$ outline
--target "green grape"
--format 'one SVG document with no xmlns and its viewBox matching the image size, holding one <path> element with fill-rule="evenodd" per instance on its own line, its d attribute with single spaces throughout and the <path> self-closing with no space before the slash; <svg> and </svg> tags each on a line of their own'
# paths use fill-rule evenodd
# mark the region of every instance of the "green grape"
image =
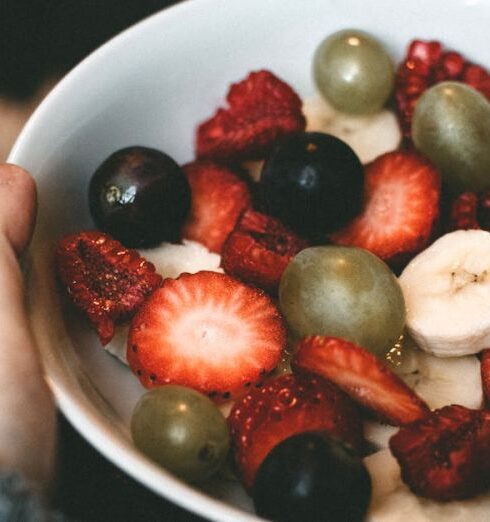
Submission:
<svg viewBox="0 0 490 522">
<path fill-rule="evenodd" d="M 484 96 L 472 88 L 464 84 L 455 82 L 442 82 L 428 89 L 417 102 L 412 121 L 412 133 L 416 148 L 429 158 L 439 170 L 444 181 L 452 191 L 481 191 L 490 188 L 490 105 Z"/>
<path fill-rule="evenodd" d="M 333 34 L 322 41 L 315 53 L 313 61 L 313 73 L 314 79 L 320 92 L 333 107 L 340 111 L 353 114 L 369 114 L 380 110 L 386 102 L 392 91 L 394 83 L 394 66 L 389 56 L 380 43 L 367 33 L 356 30 L 344 30 Z"/>
<path fill-rule="evenodd" d="M 182 386 L 168 385 L 151 390 L 144 395 L 135 407 L 131 421 L 131 431 L 134 443 L 140 450 L 153 460 L 185 480 L 195 482 L 207 480 L 219 469 L 225 460 L 229 449 L 229 434 L 225 418 L 210 399 L 194 390 Z"/>
<path fill-rule="evenodd" d="M 380 357 L 384 357 L 386 353 L 400 337 L 405 323 L 405 304 L 401 289 L 396 278 L 384 262 L 366 250 L 350 247 L 323 246 L 308 248 L 299 253 L 288 265 L 280 281 L 279 292 L 280 307 L 293 333 L 300 337 L 311 335 L 330 335 L 344 338 L 362 346 Z"/>
</svg>

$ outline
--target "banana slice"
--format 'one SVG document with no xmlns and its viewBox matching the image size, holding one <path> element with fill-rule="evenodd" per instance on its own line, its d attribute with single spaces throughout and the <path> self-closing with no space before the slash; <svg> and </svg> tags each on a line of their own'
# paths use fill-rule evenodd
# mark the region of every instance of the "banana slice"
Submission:
<svg viewBox="0 0 490 522">
<path fill-rule="evenodd" d="M 306 131 L 319 131 L 334 135 L 349 144 L 359 157 L 362 163 L 368 163 L 380 155 L 398 148 L 401 140 L 401 132 L 395 115 L 392 111 L 384 110 L 372 115 L 355 116 L 339 112 L 332 108 L 320 95 L 304 100 L 303 109 L 307 122 Z"/>
<path fill-rule="evenodd" d="M 401 365 L 392 369 L 433 409 L 453 404 L 458 404 L 478 410 L 483 404 L 483 391 L 481 377 L 480 360 L 474 355 L 455 357 L 449 357 L 443 358 L 432 355 L 417 349 L 407 343 L 403 348 L 403 355 Z"/>
<path fill-rule="evenodd" d="M 458 357 L 443 358 L 434 356 L 418 349 L 410 337 L 405 336 L 399 355 L 389 367 L 396 373 L 433 409 L 453 404 L 459 404 L 472 409 L 478 409 L 482 407 L 484 401 L 479 358 L 473 355 Z M 389 439 L 396 432 L 397 428 L 372 420 L 366 420 L 364 424 L 364 437 L 371 447 L 377 450 L 388 448 Z"/>
<path fill-rule="evenodd" d="M 182 272 L 195 273 L 204 270 L 213 271 L 223 273 L 223 269 L 220 267 L 221 259 L 220 255 L 209 251 L 205 246 L 197 242 L 183 239 L 182 244 L 163 243 L 159 246 L 155 248 L 143 250 L 139 250 L 140 255 L 155 265 L 156 271 L 164 278 L 177 278 Z M 115 356 L 122 362 L 127 365 L 126 352 L 126 347 L 129 325 L 121 325 L 115 328 L 115 334 L 113 338 L 103 349 Z"/>
<path fill-rule="evenodd" d="M 303 103 L 303 111 L 307 121 L 306 130 L 331 134 L 345 141 L 356 153 L 363 164 L 369 163 L 382 154 L 397 149 L 401 141 L 401 131 L 395 115 L 392 111 L 384 110 L 372 115 L 355 116 L 339 112 L 330 106 L 320 95 L 306 99 Z M 241 165 L 253 181 L 259 182 L 263 161 L 249 161 Z"/>
<path fill-rule="evenodd" d="M 363 426 L 363 433 L 365 439 L 375 451 L 385 449 L 389 447 L 389 439 L 398 431 L 398 427 L 392 426 L 373 420 L 365 420 Z"/>
<path fill-rule="evenodd" d="M 365 458 L 364 462 L 370 474 L 372 482 L 372 498 L 366 522 L 433 522 L 437 521 L 452 522 L 488 522 L 490 510 L 490 494 L 483 495 L 467 500 L 442 503 L 421 498 L 414 495 L 402 481 L 399 467 L 397 462 L 388 449 L 380 451 Z"/>
<path fill-rule="evenodd" d="M 490 346 L 490 233 L 482 230 L 461 230 L 444 235 L 410 262 L 399 278 L 407 308 L 407 330 L 421 349 L 438 356 L 447 357 L 475 354 Z"/>
<path fill-rule="evenodd" d="M 220 255 L 209 251 L 205 246 L 198 242 L 184 239 L 181 244 L 162 243 L 160 246 L 151 249 L 139 250 L 140 255 L 155 265 L 156 271 L 164 278 L 177 278 L 182 272 L 195 273 L 204 270 L 219 272 L 223 273 L 223 269 L 220 267 L 221 259 Z"/>
</svg>

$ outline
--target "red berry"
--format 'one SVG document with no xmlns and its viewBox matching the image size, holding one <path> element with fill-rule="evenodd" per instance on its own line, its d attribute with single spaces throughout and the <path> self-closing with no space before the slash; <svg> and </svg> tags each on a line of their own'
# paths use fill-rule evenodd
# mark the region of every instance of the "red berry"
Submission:
<svg viewBox="0 0 490 522">
<path fill-rule="evenodd" d="M 490 406 L 490 349 L 486 349 L 481 352 L 481 372 L 482 384 L 485 400 L 487 407 Z"/>
<path fill-rule="evenodd" d="M 197 157 L 228 161 L 241 161 L 265 158 L 279 137 L 298 131 L 304 130 L 306 122 L 302 112 L 302 101 L 291 87 L 266 69 L 250 73 L 248 77 L 238 83 L 232 84 L 227 96 L 228 107 L 219 109 L 212 118 L 202 123 L 197 129 L 196 148 Z"/>
<path fill-rule="evenodd" d="M 225 243 L 222 253 L 222 265 L 226 272 L 248 283 L 252 284 L 272 293 L 276 293 L 279 282 L 283 272 L 289 262 L 298 252 L 307 247 L 307 242 L 302 239 L 282 224 L 279 220 L 249 209 L 242 216 L 235 229 Z"/>
<path fill-rule="evenodd" d="M 453 202 L 451 206 L 450 219 L 450 230 L 456 230 L 479 229 L 480 227 L 477 216 L 478 206 L 478 196 L 474 193 L 470 192 L 466 192 L 459 195 Z"/>
<path fill-rule="evenodd" d="M 450 215 L 449 230 L 454 230 L 481 229 L 490 231 L 490 191 L 478 194 L 471 192 L 464 192 L 457 196 L 451 204 Z"/>
<path fill-rule="evenodd" d="M 396 264 L 406 261 L 428 245 L 435 227 L 439 214 L 440 190 L 440 177 L 434 167 L 426 160 L 413 152 L 403 151 L 393 151 L 379 157 L 366 167 L 363 209 L 360 214 L 343 229 L 329 236 L 333 243 L 346 246 L 354 246 L 367 249 L 388 263 Z"/>
<path fill-rule="evenodd" d="M 103 346 L 113 338 L 115 325 L 128 321 L 151 293 L 161 285 L 162 279 L 160 275 L 156 274 L 154 266 L 139 255 L 137 251 L 128 249 L 108 235 L 97 231 L 88 231 L 66 236 L 58 242 L 56 253 L 56 266 L 60 278 L 74 304 L 85 314 L 96 329 Z"/>
<path fill-rule="evenodd" d="M 231 398 L 246 388 L 259 382 L 277 365 L 286 342 L 286 330 L 281 315 L 269 297 L 261 291 L 245 285 L 232 277 L 220 273 L 202 271 L 196 274 L 182 274 L 178 279 L 166 279 L 161 288 L 146 301 L 132 321 L 129 333 L 127 355 L 129 365 L 144 386 L 149 388 L 165 384 L 176 384 L 193 388 L 218 400 Z"/>
<path fill-rule="evenodd" d="M 190 185 L 192 197 L 190 214 L 182 230 L 183 237 L 197 241 L 203 244 L 212 251 L 220 253 L 224 242 L 235 226 L 241 214 L 251 203 L 250 192 L 246 183 L 237 176 L 235 172 L 228 167 L 209 161 L 197 161 L 184 166 L 184 172 Z"/>
<path fill-rule="evenodd" d="M 350 444 L 357 449 L 361 449 L 363 444 L 361 420 L 357 408 L 346 395 L 329 382 L 317 376 L 305 374 L 296 376 L 290 374 L 268 379 L 261 388 L 252 390 L 235 404 L 228 418 L 236 464 L 246 489 L 252 488 L 256 472 L 267 455 L 278 443 L 293 435 L 310 431 L 323 431 Z"/>
<path fill-rule="evenodd" d="M 409 387 L 375 356 L 363 348 L 343 339 L 332 337 L 313 336 L 303 339 L 299 344 L 293 362 L 293 367 L 297 370 L 304 370 L 318 374 L 334 383 L 352 398 L 363 406 L 374 412 L 377 417 L 393 425 L 405 425 L 426 416 L 429 411 L 427 406 Z"/>
<path fill-rule="evenodd" d="M 490 485 L 490 411 L 471 410 L 459 405 L 452 405 L 433 412 L 425 418 L 401 429 L 390 439 L 390 449 L 400 465 L 403 479 L 415 494 L 440 501 L 449 501 L 469 498 L 485 491 Z"/>
<path fill-rule="evenodd" d="M 439 82 L 446 81 L 460 81 L 466 83 L 480 92 L 490 100 L 490 76 L 484 68 L 466 61 L 459 53 L 452 51 L 444 51 L 440 42 L 434 41 L 413 40 L 409 45 L 407 55 L 398 68 L 395 80 L 395 98 L 402 131 L 407 143 L 411 144 L 411 123 L 415 104 L 426 89 Z"/>
</svg>

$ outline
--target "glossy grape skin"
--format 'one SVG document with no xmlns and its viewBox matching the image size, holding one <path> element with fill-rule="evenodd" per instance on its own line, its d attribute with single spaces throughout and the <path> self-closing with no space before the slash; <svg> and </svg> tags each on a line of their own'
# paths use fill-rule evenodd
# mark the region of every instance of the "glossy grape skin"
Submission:
<svg viewBox="0 0 490 522">
<path fill-rule="evenodd" d="M 321 236 L 339 229 L 346 225 L 361 210 L 364 181 L 363 168 L 357 156 L 349 146 L 341 140 L 333 136 L 318 132 L 294 133 L 280 141 L 264 164 L 261 175 L 260 186 L 269 213 L 275 216 L 301 235 L 312 237 Z"/>
<path fill-rule="evenodd" d="M 371 494 L 371 482 L 370 477 L 360 458 L 352 453 L 346 446 L 337 441 L 317 433 L 305 433 L 287 438 L 272 449 L 258 470 L 254 486 L 254 503 L 257 514 L 265 518 L 279 522 L 346 522 L 362 522 L 368 507 Z"/>
<path fill-rule="evenodd" d="M 469 86 L 456 82 L 442 82 L 428 89 L 417 102 L 413 116 L 412 133 L 416 148 L 429 158 L 440 171 L 443 180 L 453 192 L 472 191 L 479 192 L 490 188 L 490 105 L 484 96 Z"/>
<path fill-rule="evenodd" d="M 365 250 L 352 247 L 322 246 L 307 248 L 301 252 L 289 263 L 280 281 L 279 292 L 280 308 L 294 334 L 298 337 L 304 337 L 310 335 L 327 335 L 345 338 L 367 349 L 379 357 L 383 357 L 399 338 L 404 328 L 406 311 L 403 295 L 398 281 L 387 265 L 376 256 Z"/>
<path fill-rule="evenodd" d="M 122 242 L 125 246 L 135 248 L 146 248 L 155 246 L 164 241 L 179 241 L 181 228 L 190 208 L 191 196 L 190 187 L 182 170 L 171 157 L 158 150 L 146 147 L 134 146 L 119 150 L 107 158 L 97 169 L 91 179 L 89 189 L 89 206 L 92 217 L 97 227 Z"/>
<path fill-rule="evenodd" d="M 367 33 L 356 30 L 344 30 L 335 33 L 323 40 L 316 50 L 313 61 L 313 77 L 320 92 L 333 107 L 342 112 L 354 114 L 369 114 L 379 111 L 387 101 L 393 89 L 394 81 L 394 66 L 388 54 L 380 43 Z"/>
<path fill-rule="evenodd" d="M 189 388 L 175 385 L 166 385 L 151 390 L 143 395 L 134 409 L 131 421 L 131 431 L 134 443 L 148 457 L 178 476 L 189 482 L 198 482 L 207 480 L 221 467 L 226 458 L 229 448 L 229 434 L 225 418 L 209 398 Z"/>
</svg>

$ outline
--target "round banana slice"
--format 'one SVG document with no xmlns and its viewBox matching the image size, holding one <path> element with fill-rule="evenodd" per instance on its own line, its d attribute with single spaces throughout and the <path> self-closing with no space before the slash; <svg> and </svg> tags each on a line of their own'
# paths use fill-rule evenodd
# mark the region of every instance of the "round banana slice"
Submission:
<svg viewBox="0 0 490 522">
<path fill-rule="evenodd" d="M 417 349 L 407 348 L 403 363 L 394 370 L 432 409 L 436 409 L 453 404 L 457 404 L 474 409 L 479 409 L 483 403 L 483 393 L 480 362 L 476 356 L 472 355 L 457 357 L 437 357 Z"/>
<path fill-rule="evenodd" d="M 407 330 L 421 349 L 438 356 L 447 357 L 475 354 L 490 346 L 490 233 L 482 230 L 460 230 L 444 235 L 412 260 L 402 273 L 399 279 L 407 307 Z"/>
<path fill-rule="evenodd" d="M 356 153 L 364 164 L 374 160 L 377 156 L 395 149 L 399 146 L 401 139 L 401 132 L 395 114 L 391 111 L 386 109 L 373 114 L 358 116 L 342 113 L 333 108 L 320 96 L 305 99 L 303 109 L 307 122 L 306 130 L 331 134 L 345 141 Z"/>
</svg>

